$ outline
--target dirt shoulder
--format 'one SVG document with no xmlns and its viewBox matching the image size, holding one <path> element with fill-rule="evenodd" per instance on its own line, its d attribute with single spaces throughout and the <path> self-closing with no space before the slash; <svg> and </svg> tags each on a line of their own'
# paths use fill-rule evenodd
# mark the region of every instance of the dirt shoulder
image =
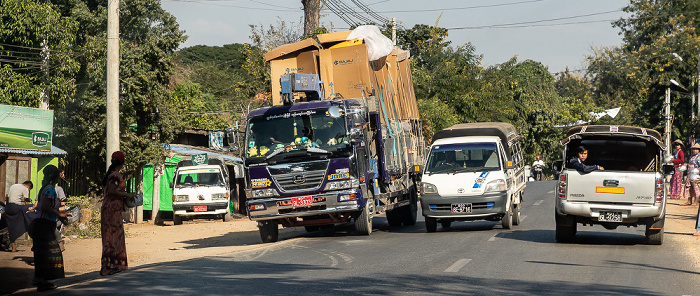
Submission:
<svg viewBox="0 0 700 296">
<path fill-rule="evenodd" d="M 167 221 L 161 226 L 149 223 L 137 224 L 125 224 L 128 259 L 130 268 L 171 261 L 176 261 L 208 256 L 213 256 L 267 247 L 261 244 L 256 222 L 251 221 L 246 217 L 237 217 L 228 223 L 218 220 L 210 220 L 198 219 L 194 221 L 184 221 L 182 225 L 173 226 L 171 221 Z M 694 266 L 700 266 L 700 237 L 693 236 L 698 206 L 682 206 L 686 199 L 668 200 L 664 244 L 679 245 Z M 64 255 L 66 278 L 56 283 L 62 286 L 73 283 L 99 277 L 101 250 L 101 239 L 69 239 Z M 0 252 L 0 277 L 6 284 L 0 285 L 0 294 L 6 294 L 18 291 L 33 291 L 30 285 L 33 275 L 33 257 L 30 244 L 25 240 L 18 248 L 22 250 L 16 253 Z"/>
</svg>

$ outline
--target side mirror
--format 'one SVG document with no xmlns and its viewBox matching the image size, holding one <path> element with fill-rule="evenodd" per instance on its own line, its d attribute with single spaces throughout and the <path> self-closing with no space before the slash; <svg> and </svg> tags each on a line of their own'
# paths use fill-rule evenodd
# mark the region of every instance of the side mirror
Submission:
<svg viewBox="0 0 700 296">
<path fill-rule="evenodd" d="M 675 169 L 674 165 L 670 164 L 666 164 L 662 165 L 663 174 L 668 175 L 672 175 L 675 173 Z"/>
<path fill-rule="evenodd" d="M 349 137 L 351 142 L 361 142 L 364 138 L 364 133 L 363 129 L 357 128 L 352 128 L 349 133 Z"/>
<path fill-rule="evenodd" d="M 563 160 L 556 160 L 558 161 L 554 161 L 552 165 L 554 171 L 556 172 L 560 172 L 563 166 Z"/>
<path fill-rule="evenodd" d="M 328 109 L 328 114 L 329 112 L 330 117 L 335 118 L 333 119 L 341 117 L 341 112 L 339 107 L 337 106 L 333 106 Z"/>
</svg>

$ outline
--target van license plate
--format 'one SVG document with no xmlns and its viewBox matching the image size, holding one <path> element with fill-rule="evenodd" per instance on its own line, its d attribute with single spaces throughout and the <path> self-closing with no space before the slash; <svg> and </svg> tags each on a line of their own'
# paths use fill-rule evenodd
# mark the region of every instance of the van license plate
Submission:
<svg viewBox="0 0 700 296">
<path fill-rule="evenodd" d="M 296 207 L 303 206 L 311 206 L 313 202 L 313 200 L 311 196 L 305 196 L 301 197 L 293 197 L 292 200 L 292 206 Z"/>
<path fill-rule="evenodd" d="M 454 213 L 471 213 L 472 211 L 472 204 L 470 203 L 452 203 L 451 206 L 451 212 Z"/>
<path fill-rule="evenodd" d="M 601 222 L 622 222 L 622 213 L 620 212 L 600 212 L 600 214 L 598 220 Z"/>
<path fill-rule="evenodd" d="M 207 210 L 207 206 L 194 206 L 193 209 L 194 212 L 206 212 Z"/>
</svg>

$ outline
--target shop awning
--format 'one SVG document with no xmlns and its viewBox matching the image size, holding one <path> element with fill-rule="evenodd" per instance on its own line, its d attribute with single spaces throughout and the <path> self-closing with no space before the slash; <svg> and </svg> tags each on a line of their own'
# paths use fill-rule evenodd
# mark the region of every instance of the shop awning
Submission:
<svg viewBox="0 0 700 296">
<path fill-rule="evenodd" d="M 67 153 L 66 151 L 59 148 L 55 146 L 51 146 L 51 150 L 49 151 L 44 151 L 25 149 L 0 148 L 0 153 L 22 154 L 27 155 L 49 156 L 66 155 Z"/>
</svg>

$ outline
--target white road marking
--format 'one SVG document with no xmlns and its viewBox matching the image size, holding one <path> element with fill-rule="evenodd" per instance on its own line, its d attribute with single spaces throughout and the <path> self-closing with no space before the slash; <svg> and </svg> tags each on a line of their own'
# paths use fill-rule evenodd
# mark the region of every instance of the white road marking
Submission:
<svg viewBox="0 0 700 296">
<path fill-rule="evenodd" d="M 496 236 L 499 234 L 495 234 L 490 238 L 489 237 L 488 241 L 495 241 L 496 240 Z"/>
<path fill-rule="evenodd" d="M 520 217 L 520 218 L 521 223 L 527 216 L 528 215 L 524 215 Z"/>
<path fill-rule="evenodd" d="M 553 193 L 554 193 L 554 190 L 551 190 L 547 192 L 548 194 Z"/>
<path fill-rule="evenodd" d="M 446 272 L 457 272 L 462 268 L 468 263 L 472 260 L 470 259 L 459 259 L 459 260 L 445 270 L 443 271 Z"/>
<path fill-rule="evenodd" d="M 540 205 L 544 200 L 539 200 L 537 201 L 532 205 L 536 206 Z"/>
</svg>

